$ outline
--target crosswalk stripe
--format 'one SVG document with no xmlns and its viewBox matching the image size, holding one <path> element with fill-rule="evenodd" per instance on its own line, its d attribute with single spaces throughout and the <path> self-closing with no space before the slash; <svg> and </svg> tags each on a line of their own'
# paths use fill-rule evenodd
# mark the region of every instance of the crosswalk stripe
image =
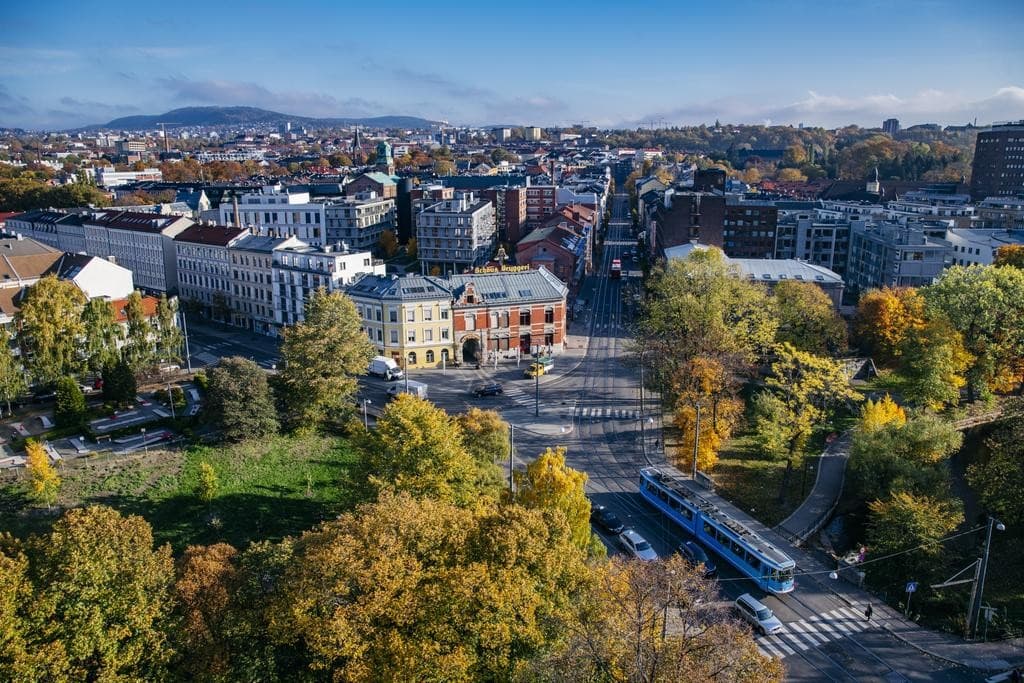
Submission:
<svg viewBox="0 0 1024 683">
<path fill-rule="evenodd" d="M 848 626 L 849 625 L 844 624 L 842 618 L 837 620 L 833 620 L 829 622 L 833 627 L 842 632 L 846 635 L 851 635 L 856 632 Z"/>
<path fill-rule="evenodd" d="M 784 626 L 783 630 L 779 631 L 775 636 L 781 639 L 783 637 L 791 643 L 794 647 L 798 648 L 802 651 L 807 650 L 809 646 L 799 638 L 797 634 L 788 630 Z"/>
<path fill-rule="evenodd" d="M 815 633 L 812 627 L 802 620 L 786 625 L 791 629 L 796 632 L 803 638 L 809 642 L 813 647 L 828 641 L 827 639 L 819 633 Z"/>
<path fill-rule="evenodd" d="M 762 638 L 757 640 L 759 649 L 764 653 L 767 651 L 767 656 L 774 657 L 780 659 L 784 658 L 785 654 L 780 650 L 770 643 L 764 638 Z"/>
<path fill-rule="evenodd" d="M 835 628 L 828 622 L 815 615 L 808 618 L 811 625 L 816 627 L 825 635 L 831 638 L 840 638 L 844 637 L 844 633 Z"/>
<path fill-rule="evenodd" d="M 765 641 L 770 643 L 780 648 L 788 654 L 795 654 L 795 650 L 791 648 L 784 642 L 776 636 L 768 636 Z"/>
<path fill-rule="evenodd" d="M 859 631 L 866 627 L 866 623 L 864 620 L 863 616 L 844 608 L 841 608 L 833 611 L 842 617 L 842 622 L 855 632 Z"/>
</svg>

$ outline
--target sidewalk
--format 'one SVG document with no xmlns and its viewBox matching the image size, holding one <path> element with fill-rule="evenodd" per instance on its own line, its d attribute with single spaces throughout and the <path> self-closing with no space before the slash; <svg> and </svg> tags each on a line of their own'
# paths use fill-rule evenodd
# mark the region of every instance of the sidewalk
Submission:
<svg viewBox="0 0 1024 683">
<path fill-rule="evenodd" d="M 799 546 L 826 524 L 835 508 L 841 495 L 845 478 L 845 468 L 849 455 L 852 438 L 850 432 L 846 432 L 827 447 L 819 459 L 817 473 L 814 484 L 810 493 L 796 510 L 788 517 L 775 527 L 775 531 L 790 540 L 794 545 Z"/>
</svg>

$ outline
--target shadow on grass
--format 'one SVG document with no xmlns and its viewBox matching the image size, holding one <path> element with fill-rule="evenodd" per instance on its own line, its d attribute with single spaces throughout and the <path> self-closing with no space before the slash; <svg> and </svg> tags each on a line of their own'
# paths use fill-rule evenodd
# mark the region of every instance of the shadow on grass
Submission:
<svg viewBox="0 0 1024 683">
<path fill-rule="evenodd" d="M 264 540 L 277 541 L 289 535 L 297 535 L 325 520 L 333 518 L 341 511 L 338 506 L 304 498 L 288 498 L 274 495 L 230 494 L 219 497 L 208 505 L 194 496 L 179 495 L 155 501 L 131 496 L 118 496 L 99 499 L 92 502 L 110 505 L 125 514 L 135 514 L 143 517 L 152 525 L 156 544 L 170 543 L 176 555 L 189 545 L 225 542 L 243 550 L 250 542 Z"/>
</svg>

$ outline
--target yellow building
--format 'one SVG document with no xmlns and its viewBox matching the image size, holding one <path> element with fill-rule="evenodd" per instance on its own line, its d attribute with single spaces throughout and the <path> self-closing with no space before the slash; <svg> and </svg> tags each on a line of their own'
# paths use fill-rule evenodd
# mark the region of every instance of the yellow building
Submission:
<svg viewBox="0 0 1024 683">
<path fill-rule="evenodd" d="M 451 309 L 452 297 L 449 283 L 439 278 L 419 275 L 393 276 L 366 275 L 351 285 L 346 291 L 355 303 L 368 337 L 379 355 L 394 358 L 402 368 L 437 368 L 455 358 L 454 338 Z"/>
</svg>

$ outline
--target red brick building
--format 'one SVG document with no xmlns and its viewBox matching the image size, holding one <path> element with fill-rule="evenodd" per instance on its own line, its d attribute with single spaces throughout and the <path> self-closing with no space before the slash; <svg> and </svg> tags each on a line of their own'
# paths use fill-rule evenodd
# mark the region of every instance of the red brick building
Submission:
<svg viewBox="0 0 1024 683">
<path fill-rule="evenodd" d="M 481 190 L 479 194 L 485 199 L 489 199 L 495 207 L 496 222 L 499 242 L 505 242 L 515 245 L 528 231 L 526 227 L 527 215 L 527 200 L 525 187 L 498 187 Z"/>
<path fill-rule="evenodd" d="M 453 300 L 452 309 L 456 354 L 462 362 L 485 362 L 497 355 L 504 358 L 541 351 L 555 353 L 563 350 L 566 332 L 566 309 L 567 287 L 546 269 L 464 274 L 450 276 Z"/>
<path fill-rule="evenodd" d="M 530 230 L 540 227 L 549 218 L 557 212 L 557 187 L 553 185 L 530 185 L 525 188 L 526 194 L 526 228 Z"/>
</svg>

